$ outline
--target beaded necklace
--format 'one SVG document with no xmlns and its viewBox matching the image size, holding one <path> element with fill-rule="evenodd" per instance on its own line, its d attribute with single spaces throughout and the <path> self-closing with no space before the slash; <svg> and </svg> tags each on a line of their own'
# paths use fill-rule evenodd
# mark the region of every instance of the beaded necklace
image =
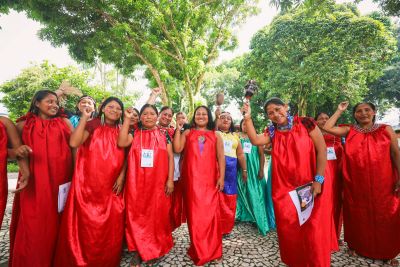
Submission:
<svg viewBox="0 0 400 267">
<path fill-rule="evenodd" d="M 362 133 L 368 133 L 376 131 L 381 125 L 382 124 L 374 123 L 371 127 L 367 128 L 363 128 L 361 127 L 356 123 L 353 125 L 355 130 Z"/>
</svg>

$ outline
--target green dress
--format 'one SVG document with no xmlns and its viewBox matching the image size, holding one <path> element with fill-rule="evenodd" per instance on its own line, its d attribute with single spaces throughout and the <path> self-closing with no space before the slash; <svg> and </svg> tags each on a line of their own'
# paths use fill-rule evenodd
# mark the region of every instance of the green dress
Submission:
<svg viewBox="0 0 400 267">
<path fill-rule="evenodd" d="M 258 179 L 259 163 L 258 146 L 251 146 L 250 153 L 245 153 L 246 159 L 248 176 L 247 183 L 243 183 L 241 172 L 238 172 L 238 193 L 236 217 L 236 221 L 252 222 L 256 224 L 261 234 L 264 235 L 271 229 L 275 229 L 275 218 L 272 204 L 271 183 L 269 178 L 267 183 L 266 179 Z M 250 143 L 249 138 L 241 138 L 241 142 L 244 152 L 246 152 L 245 145 L 250 146 L 244 143 Z"/>
</svg>

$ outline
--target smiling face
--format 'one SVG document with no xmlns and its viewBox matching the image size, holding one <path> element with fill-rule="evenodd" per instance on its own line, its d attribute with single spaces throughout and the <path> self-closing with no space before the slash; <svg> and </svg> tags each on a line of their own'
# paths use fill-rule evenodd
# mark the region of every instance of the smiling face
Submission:
<svg viewBox="0 0 400 267">
<path fill-rule="evenodd" d="M 102 112 L 103 112 L 107 123 L 112 124 L 116 122 L 121 118 L 122 112 L 122 108 L 119 103 L 113 100 L 108 103 L 102 108 Z"/>
<path fill-rule="evenodd" d="M 159 120 L 159 122 L 160 126 L 165 127 L 169 127 L 169 126 L 171 123 L 173 116 L 172 110 L 169 108 L 168 108 L 164 110 L 160 113 Z"/>
<path fill-rule="evenodd" d="M 187 117 L 184 113 L 180 113 L 176 115 L 176 124 L 180 126 L 181 127 L 184 125 L 182 124 L 188 123 L 187 118 Z"/>
<path fill-rule="evenodd" d="M 139 114 L 135 111 L 137 110 L 133 110 L 132 118 L 130 120 L 130 125 L 136 125 L 139 121 Z"/>
<path fill-rule="evenodd" d="M 230 128 L 232 123 L 233 123 L 231 115 L 227 112 L 222 112 L 219 118 L 218 129 L 225 132 L 229 131 Z"/>
<path fill-rule="evenodd" d="M 354 113 L 353 115 L 356 121 L 361 125 L 369 125 L 374 123 L 374 121 L 373 121 L 376 114 L 376 112 L 373 108 L 373 107 L 366 103 L 361 103 L 363 104 L 360 104 L 355 108 Z"/>
<path fill-rule="evenodd" d="M 93 100 L 88 97 L 83 97 L 79 102 L 78 104 L 78 108 L 80 112 L 82 112 L 86 109 L 88 109 L 94 111 L 95 109 L 94 103 Z"/>
<path fill-rule="evenodd" d="M 58 100 L 56 96 L 52 94 L 47 94 L 41 101 L 37 101 L 36 100 L 35 105 L 39 112 L 38 113 L 40 116 L 46 118 L 56 116 L 59 110 Z"/>
<path fill-rule="evenodd" d="M 286 125 L 288 121 L 287 118 L 288 106 L 286 105 L 280 105 L 272 103 L 266 107 L 266 112 L 269 119 L 274 123 L 278 125 Z"/>
<path fill-rule="evenodd" d="M 144 109 L 140 117 L 140 121 L 142 122 L 143 127 L 148 128 L 146 129 L 151 129 L 155 127 L 157 122 L 157 118 L 158 116 L 155 110 L 151 107 L 148 107 Z"/>
<path fill-rule="evenodd" d="M 195 123 L 197 127 L 202 128 L 206 128 L 209 120 L 208 115 L 208 113 L 206 109 L 202 107 L 201 107 L 197 109 L 195 113 Z"/>
<path fill-rule="evenodd" d="M 323 113 L 322 113 L 318 115 L 316 122 L 318 126 L 318 127 L 322 129 L 327 121 L 329 120 L 329 116 L 327 114 Z"/>
</svg>

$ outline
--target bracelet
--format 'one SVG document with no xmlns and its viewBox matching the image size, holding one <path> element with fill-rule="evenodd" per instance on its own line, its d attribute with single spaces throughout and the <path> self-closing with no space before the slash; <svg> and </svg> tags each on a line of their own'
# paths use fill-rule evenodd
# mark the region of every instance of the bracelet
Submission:
<svg viewBox="0 0 400 267">
<path fill-rule="evenodd" d="M 247 170 L 245 169 L 241 170 L 244 172 L 247 172 Z"/>
<path fill-rule="evenodd" d="M 321 184 L 323 184 L 324 180 L 324 176 L 320 175 L 315 175 L 314 180 L 315 181 Z"/>
</svg>

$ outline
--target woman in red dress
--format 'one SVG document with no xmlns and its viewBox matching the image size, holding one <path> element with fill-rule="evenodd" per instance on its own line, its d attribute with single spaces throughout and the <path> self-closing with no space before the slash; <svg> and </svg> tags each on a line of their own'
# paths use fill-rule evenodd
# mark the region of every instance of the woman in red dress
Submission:
<svg viewBox="0 0 400 267">
<path fill-rule="evenodd" d="M 118 98 L 109 97 L 102 103 L 98 117 L 90 121 L 91 109 L 83 110 L 78 126 L 72 134 L 70 140 L 70 147 L 78 148 L 74 174 L 68 198 L 63 215 L 57 247 L 54 265 L 58 267 L 81 266 L 94 266 L 114 267 L 119 266 L 124 230 L 124 201 L 122 191 L 125 175 L 124 163 L 125 159 L 125 151 L 117 146 L 117 142 L 123 110 L 123 104 Z"/>
<path fill-rule="evenodd" d="M 309 267 L 313 266 L 324 267 L 330 266 L 331 243 L 325 241 L 331 239 L 331 227 L 333 223 L 331 197 L 331 187 L 322 187 L 323 182 L 329 184 L 330 177 L 325 175 L 326 155 L 326 148 L 324 140 L 319 128 L 315 126 L 314 120 L 309 118 L 288 115 L 288 105 L 283 103 L 279 98 L 270 98 L 263 107 L 272 123 L 263 135 L 257 135 L 250 116 L 250 106 L 246 104 L 243 109 L 246 129 L 250 140 L 253 145 L 269 145 L 272 141 L 272 196 L 274 205 L 281 258 L 283 262 L 291 267 Z M 314 206 L 310 217 L 304 224 L 300 225 L 296 209 L 289 192 L 299 187 L 310 183 L 314 198 Z"/>
<path fill-rule="evenodd" d="M 190 236 L 191 243 L 188 253 L 195 265 L 202 265 L 213 260 L 219 261 L 222 257 L 222 236 L 220 220 L 219 191 L 224 189 L 225 161 L 222 137 L 214 131 L 215 127 L 212 118 L 211 112 L 208 107 L 201 106 L 196 109 L 191 123 L 193 127 L 181 133 L 181 126 L 178 125 L 174 140 L 174 150 L 177 154 L 184 150 L 184 155 L 182 165 L 182 177 L 184 184 L 184 199 L 186 211 L 188 228 Z"/>
<path fill-rule="evenodd" d="M 70 181 L 72 172 L 71 150 L 69 146 L 69 139 L 72 127 L 68 119 L 61 117 L 57 97 L 53 91 L 43 90 L 37 92 L 33 97 L 29 111 L 26 115 L 18 120 L 17 127 L 21 134 L 25 152 L 29 152 L 30 176 L 28 185 L 25 189 L 15 196 L 10 231 L 10 251 L 9 266 L 17 267 L 21 266 L 44 267 L 52 266 L 56 245 L 61 215 L 58 211 L 58 202 L 59 186 Z"/>
<path fill-rule="evenodd" d="M 323 128 L 327 120 L 329 120 L 329 116 L 325 113 L 321 112 L 315 118 L 317 124 L 323 134 L 324 139 L 327 147 L 327 171 L 329 171 L 332 178 L 333 215 L 334 221 L 335 239 L 332 243 L 332 250 L 338 250 L 338 244 L 343 246 L 343 242 L 340 238 L 343 220 L 342 211 L 342 198 L 343 192 L 342 169 L 342 165 L 343 147 L 341 143 L 341 137 L 339 136 L 332 135 L 324 131 Z"/>
<path fill-rule="evenodd" d="M 7 166 L 7 156 L 14 159 L 16 158 L 16 154 L 19 150 L 23 149 L 21 140 L 16 128 L 12 121 L 6 117 L 0 116 L 0 228 L 2 223 L 6 206 L 8 191 Z M 22 158 L 18 158 L 18 164 L 22 175 L 19 180 L 18 190 L 14 192 L 20 191 L 26 187 L 28 183 L 29 175 L 29 166 L 27 160 Z M 12 149 L 8 149 L 8 142 L 14 148 Z"/>
<path fill-rule="evenodd" d="M 400 252 L 400 171 L 400 154 L 395 134 L 391 126 L 375 123 L 376 107 L 370 103 L 359 103 L 353 109 L 353 116 L 356 123 L 349 126 L 335 127 L 335 123 L 348 106 L 348 102 L 341 102 L 334 114 L 325 124 L 324 130 L 332 134 L 346 137 L 343 162 L 344 190 L 343 208 L 344 222 L 344 237 L 350 249 L 350 254 L 358 254 L 375 259 L 388 260 L 391 265 L 398 266 L 398 261 L 394 259 Z"/>
<path fill-rule="evenodd" d="M 118 146 L 125 147 L 131 146 L 127 161 L 128 165 L 125 193 L 126 207 L 126 226 L 125 231 L 128 250 L 134 252 L 130 266 L 139 266 L 142 260 L 151 264 L 156 263 L 157 259 L 163 256 L 169 252 L 173 246 L 172 233 L 170 221 L 170 216 L 171 200 L 170 195 L 174 190 L 173 178 L 174 165 L 172 147 L 168 134 L 162 131 L 156 126 L 158 113 L 157 109 L 153 105 L 145 104 L 140 111 L 140 119 L 141 127 L 132 134 L 129 134 L 129 121 L 133 114 L 133 110 L 127 109 L 125 113 L 126 120 L 125 120 L 118 138 Z"/>
</svg>

